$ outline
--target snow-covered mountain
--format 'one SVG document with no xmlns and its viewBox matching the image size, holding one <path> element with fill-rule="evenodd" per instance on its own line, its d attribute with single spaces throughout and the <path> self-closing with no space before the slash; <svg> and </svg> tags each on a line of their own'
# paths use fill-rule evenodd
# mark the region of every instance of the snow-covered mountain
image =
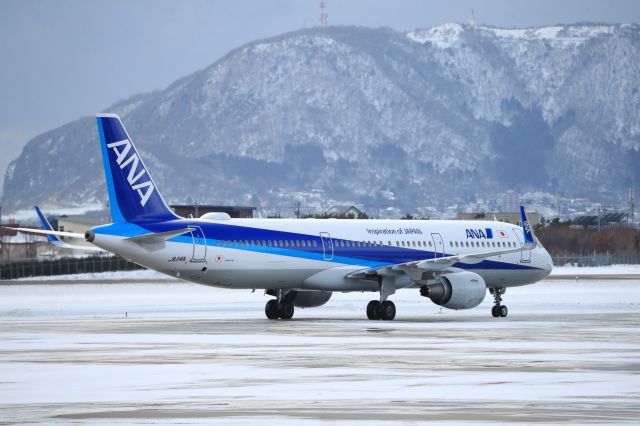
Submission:
<svg viewBox="0 0 640 426">
<path fill-rule="evenodd" d="M 450 203 L 507 189 L 548 191 L 562 195 L 615 199 L 640 182 L 640 25 L 581 24 L 525 29 L 508 29 L 452 24 L 402 34 L 388 29 L 337 27 L 307 29 L 252 43 L 234 50 L 209 67 L 179 80 L 164 90 L 138 95 L 104 110 L 119 113 L 168 202 L 237 203 L 276 207 L 298 196 L 303 202 L 322 199 L 378 205 L 419 206 Z M 7 169 L 2 204 L 9 211 L 38 204 L 54 207 L 104 203 L 106 194 L 94 118 L 86 117 L 35 137 Z"/>
</svg>

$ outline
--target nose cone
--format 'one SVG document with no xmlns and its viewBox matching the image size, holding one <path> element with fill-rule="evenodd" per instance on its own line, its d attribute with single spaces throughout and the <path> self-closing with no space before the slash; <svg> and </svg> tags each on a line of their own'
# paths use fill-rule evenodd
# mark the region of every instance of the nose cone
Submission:
<svg viewBox="0 0 640 426">
<path fill-rule="evenodd" d="M 542 260 L 542 268 L 545 272 L 545 277 L 549 275 L 551 272 L 553 268 L 553 262 L 551 257 L 548 252 L 544 249 L 542 249 L 543 253 Z"/>
</svg>

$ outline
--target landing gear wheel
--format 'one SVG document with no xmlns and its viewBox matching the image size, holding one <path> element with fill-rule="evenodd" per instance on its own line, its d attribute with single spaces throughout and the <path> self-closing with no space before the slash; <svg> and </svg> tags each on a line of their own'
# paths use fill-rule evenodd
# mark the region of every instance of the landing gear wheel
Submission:
<svg viewBox="0 0 640 426">
<path fill-rule="evenodd" d="M 388 300 L 380 303 L 375 309 L 375 313 L 380 319 L 385 320 L 394 320 L 396 313 L 396 308 L 393 302 Z"/>
<path fill-rule="evenodd" d="M 294 307 L 293 303 L 287 301 L 283 301 L 277 305 L 277 309 L 279 316 L 283 319 L 288 320 L 292 318 L 294 313 Z"/>
<path fill-rule="evenodd" d="M 376 309 L 380 304 L 381 303 L 377 300 L 373 300 L 368 303 L 366 310 L 367 316 L 369 320 L 378 320 L 380 319 L 376 313 Z"/>
<path fill-rule="evenodd" d="M 276 299 L 271 299 L 266 303 L 265 308 L 265 314 L 268 319 L 270 319 L 274 320 L 279 318 L 278 308 L 278 304 Z"/>
<path fill-rule="evenodd" d="M 505 292 L 506 288 L 499 287 L 497 288 L 489 288 L 490 293 L 494 296 L 494 305 L 491 310 L 492 316 L 496 318 L 501 317 L 506 317 L 508 313 L 508 309 L 505 305 L 501 305 L 502 300 L 502 296 Z"/>
<path fill-rule="evenodd" d="M 498 312 L 500 317 L 507 317 L 508 313 L 508 309 L 507 306 L 503 305 L 502 305 L 498 307 L 497 312 Z"/>
</svg>

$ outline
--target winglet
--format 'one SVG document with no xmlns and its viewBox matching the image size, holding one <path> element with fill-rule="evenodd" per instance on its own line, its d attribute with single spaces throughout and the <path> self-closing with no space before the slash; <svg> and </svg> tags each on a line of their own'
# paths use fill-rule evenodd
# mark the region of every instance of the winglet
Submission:
<svg viewBox="0 0 640 426">
<path fill-rule="evenodd" d="M 530 245 L 535 244 L 535 240 L 534 240 L 532 231 L 527 217 L 523 206 L 520 206 L 521 221 L 522 223 L 525 245 Z"/>
<path fill-rule="evenodd" d="M 49 231 L 54 231 L 54 230 L 49 222 L 44 215 L 43 215 L 38 206 L 34 206 L 35 211 L 38 216 L 44 230 Z M 56 243 L 60 242 L 59 238 L 55 235 L 49 234 L 47 234 L 48 241 L 55 244 Z"/>
</svg>

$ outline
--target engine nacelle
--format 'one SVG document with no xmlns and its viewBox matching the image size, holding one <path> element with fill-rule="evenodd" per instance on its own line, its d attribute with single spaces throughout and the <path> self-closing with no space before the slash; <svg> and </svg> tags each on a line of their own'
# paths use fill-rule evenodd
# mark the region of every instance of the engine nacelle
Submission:
<svg viewBox="0 0 640 426">
<path fill-rule="evenodd" d="M 328 291 L 300 290 L 293 291 L 295 294 L 291 300 L 294 306 L 303 308 L 320 306 L 326 303 L 332 297 L 332 292 Z"/>
<path fill-rule="evenodd" d="M 424 286 L 420 289 L 421 295 L 429 298 L 437 305 L 456 310 L 473 308 L 479 305 L 483 300 L 486 294 L 486 284 L 481 276 L 472 272 L 465 271 L 444 274 L 437 278 L 437 283 Z"/>
</svg>

